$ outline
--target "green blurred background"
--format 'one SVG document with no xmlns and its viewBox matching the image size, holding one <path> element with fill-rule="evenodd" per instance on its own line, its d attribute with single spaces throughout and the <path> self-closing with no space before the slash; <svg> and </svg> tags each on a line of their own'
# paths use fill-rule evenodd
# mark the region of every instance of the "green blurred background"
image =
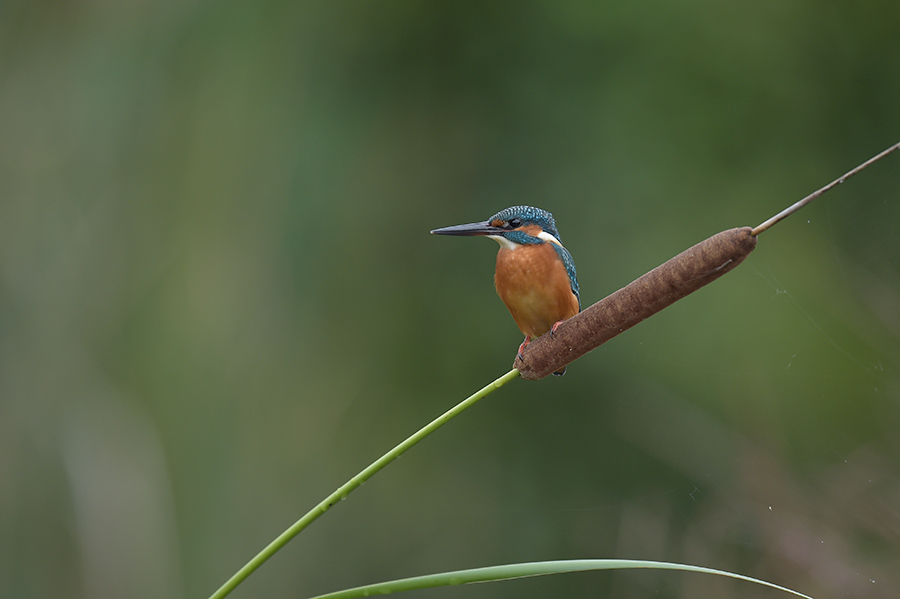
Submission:
<svg viewBox="0 0 900 599">
<path fill-rule="evenodd" d="M 435 227 L 479 220 L 511 204 L 533 204 L 552 211 L 577 265 L 586 306 L 694 243 L 728 227 L 754 225 L 900 139 L 900 4 L 893 0 L 585 3 L 247 2 L 23 2 L 0 2 L 0 597 L 204 597 L 306 510 L 409 433 L 509 368 L 521 336 L 492 288 L 495 243 L 427 235 Z M 566 377 L 514 382 L 415 448 L 302 534 L 235 592 L 234 597 L 300 597 L 391 578 L 516 561 L 614 557 L 681 561 L 760 577 L 820 597 L 896 597 L 900 591 L 900 160 L 895 154 L 766 233 L 745 266 L 572 364 Z M 776 597 L 779 593 L 728 580 L 674 572 L 584 574 L 414 593 L 409 597 Z"/>
</svg>

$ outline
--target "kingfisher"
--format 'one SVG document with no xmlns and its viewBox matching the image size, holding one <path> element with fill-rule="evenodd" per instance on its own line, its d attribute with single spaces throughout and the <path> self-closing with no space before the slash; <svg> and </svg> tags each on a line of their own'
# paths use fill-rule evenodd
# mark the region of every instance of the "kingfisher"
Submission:
<svg viewBox="0 0 900 599">
<path fill-rule="evenodd" d="M 562 321 L 580 312 L 579 286 L 572 256 L 562 243 L 552 214 L 539 208 L 528 206 L 512 206 L 493 215 L 487 221 L 432 229 L 431 234 L 465 236 L 485 236 L 498 242 L 500 246 L 496 261 L 495 286 L 497 292 L 525 337 L 517 352 L 520 358 L 529 342 L 549 331 L 553 333 Z M 564 367 L 553 374 L 561 375 L 565 373 Z"/>
</svg>

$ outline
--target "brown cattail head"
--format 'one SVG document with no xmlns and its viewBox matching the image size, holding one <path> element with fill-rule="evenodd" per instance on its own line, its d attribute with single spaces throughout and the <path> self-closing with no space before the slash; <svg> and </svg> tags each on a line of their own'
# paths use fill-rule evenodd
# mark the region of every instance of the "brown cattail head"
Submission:
<svg viewBox="0 0 900 599">
<path fill-rule="evenodd" d="M 534 380 L 547 376 L 624 331 L 731 270 L 743 261 L 756 246 L 757 239 L 749 226 L 720 232 L 690 248 L 562 323 L 552 334 L 548 333 L 533 341 L 526 348 L 522 360 L 517 356 L 514 364 L 523 379 Z"/>
</svg>

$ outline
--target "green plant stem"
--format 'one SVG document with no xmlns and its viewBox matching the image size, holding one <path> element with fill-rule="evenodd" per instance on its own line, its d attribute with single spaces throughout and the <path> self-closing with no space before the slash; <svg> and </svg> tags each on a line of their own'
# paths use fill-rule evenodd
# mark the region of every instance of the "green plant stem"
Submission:
<svg viewBox="0 0 900 599">
<path fill-rule="evenodd" d="M 519 370 L 513 369 L 458 404 L 403 441 L 337 489 L 276 538 L 238 571 L 209 598 L 220 599 L 225 597 L 250 575 L 298 534 L 337 503 L 379 471 L 427 436 L 495 390 L 501 387 L 519 375 Z"/>
</svg>

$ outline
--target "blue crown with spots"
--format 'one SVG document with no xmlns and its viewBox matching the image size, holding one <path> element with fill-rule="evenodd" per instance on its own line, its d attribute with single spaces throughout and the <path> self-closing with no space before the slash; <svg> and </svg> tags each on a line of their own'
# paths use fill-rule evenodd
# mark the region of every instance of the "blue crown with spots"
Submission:
<svg viewBox="0 0 900 599">
<path fill-rule="evenodd" d="M 560 236 L 556 228 L 555 222 L 551 213 L 542 209 L 530 206 L 519 205 L 507 208 L 499 212 L 488 219 L 489 223 L 493 224 L 499 221 L 503 223 L 507 223 L 512 229 L 531 224 L 538 225 L 544 231 L 561 241 Z M 518 224 L 514 223 L 518 220 Z"/>
</svg>

